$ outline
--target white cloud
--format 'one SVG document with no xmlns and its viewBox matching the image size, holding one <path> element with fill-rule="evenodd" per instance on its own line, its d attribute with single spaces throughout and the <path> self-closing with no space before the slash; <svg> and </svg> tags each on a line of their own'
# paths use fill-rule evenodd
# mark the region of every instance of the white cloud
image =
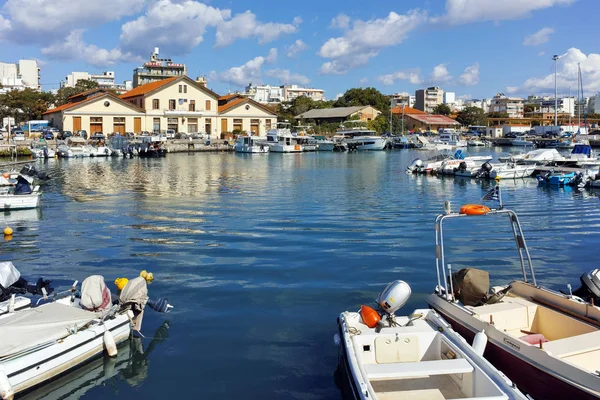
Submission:
<svg viewBox="0 0 600 400">
<path fill-rule="evenodd" d="M 600 91 L 600 54 L 595 53 L 591 53 L 587 55 L 577 48 L 570 48 L 557 62 L 557 84 L 559 93 L 565 93 L 570 89 L 577 88 L 578 70 L 578 63 L 580 63 L 583 80 L 583 88 L 586 93 L 595 93 Z M 514 92 L 544 94 L 554 94 L 554 61 L 548 59 L 548 69 L 553 71 L 545 76 L 529 78 L 520 87 L 514 87 Z"/>
<path fill-rule="evenodd" d="M 506 91 L 507 94 L 513 94 L 519 91 L 519 87 L 511 86 L 507 86 L 505 91 Z"/>
<path fill-rule="evenodd" d="M 533 34 L 526 36 L 523 42 L 523 45 L 528 46 L 537 46 L 549 42 L 550 36 L 555 30 L 549 27 L 545 27 Z"/>
<path fill-rule="evenodd" d="M 435 66 L 432 72 L 429 77 L 429 80 L 434 83 L 446 83 L 450 82 L 453 78 L 452 76 L 447 69 L 446 64 L 440 64 L 436 66 Z"/>
<path fill-rule="evenodd" d="M 303 75 L 292 73 L 288 70 L 284 69 L 272 69 L 266 71 L 265 75 L 269 77 L 278 79 L 280 84 L 285 85 L 297 84 L 302 85 L 306 85 L 310 83 L 310 79 Z"/>
<path fill-rule="evenodd" d="M 121 45 L 124 49 L 132 51 L 138 54 L 146 54 L 153 46 L 162 46 L 171 54 L 183 54 L 188 53 L 195 47 L 203 41 L 207 28 L 216 28 L 216 46 L 220 47 L 229 45 L 238 39 L 258 38 L 259 43 L 267 43 L 276 39 L 283 34 L 296 32 L 302 19 L 295 17 L 292 24 L 266 23 L 259 22 L 254 14 L 250 10 L 232 17 L 231 10 L 212 7 L 194 0 L 158 0 L 151 3 L 145 13 L 134 20 L 126 23 L 122 26 Z"/>
<path fill-rule="evenodd" d="M 462 73 L 458 79 L 458 84 L 465 86 L 473 86 L 479 83 L 479 63 L 474 63 L 474 64 L 466 68 L 464 72 Z"/>
<path fill-rule="evenodd" d="M 457 99 L 462 100 L 469 100 L 473 98 L 471 94 L 465 94 L 457 96 Z"/>
<path fill-rule="evenodd" d="M 546 54 L 544 51 L 541 51 L 540 53 L 539 51 L 537 55 L 539 56 L 542 56 Z"/>
<path fill-rule="evenodd" d="M 340 15 L 332 22 L 332 26 L 342 28 L 344 35 L 339 37 L 331 38 L 324 43 L 318 53 L 322 57 L 333 60 L 323 63 L 320 70 L 321 74 L 343 75 L 350 69 L 367 64 L 369 60 L 377 55 L 381 49 L 402 43 L 406 38 L 408 33 L 426 21 L 426 14 L 417 10 L 413 10 L 404 15 L 400 15 L 391 11 L 388 16 L 384 18 L 365 21 L 359 20 L 352 21 L 346 16 Z"/>
<path fill-rule="evenodd" d="M 294 42 L 294 43 L 287 47 L 286 51 L 286 55 L 291 58 L 295 57 L 297 55 L 303 51 L 307 49 L 307 45 L 301 40 L 299 39 Z"/>
<path fill-rule="evenodd" d="M 389 74 L 378 76 L 377 79 L 386 85 L 393 85 L 396 81 L 401 80 L 406 80 L 413 84 L 418 84 L 422 83 L 419 69 L 412 69 L 408 70 L 399 71 Z"/>
<path fill-rule="evenodd" d="M 359 84 L 364 85 L 368 83 L 369 81 L 369 79 L 365 77 L 364 77 L 359 80 Z"/>
<path fill-rule="evenodd" d="M 258 37 L 260 44 L 268 43 L 276 39 L 283 34 L 295 33 L 302 20 L 298 17 L 294 17 L 293 24 L 271 23 L 262 23 L 257 20 L 255 15 L 251 11 L 247 11 L 241 14 L 237 14 L 233 19 L 221 23 L 217 26 L 216 39 L 216 46 L 220 47 L 229 45 L 239 38 L 244 39 L 252 37 Z"/>
<path fill-rule="evenodd" d="M 230 68 L 230 69 L 219 74 L 211 72 L 208 77 L 219 79 L 219 81 L 231 84 L 237 86 L 244 86 L 252 82 L 261 82 L 262 78 L 262 66 L 266 63 L 272 63 L 276 61 L 277 55 L 277 49 L 271 48 L 267 56 L 266 57 L 260 56 L 248 61 L 244 65 Z"/>
<path fill-rule="evenodd" d="M 489 0 L 446 0 L 446 15 L 431 20 L 435 23 L 444 23 L 453 25 L 462 24 L 473 22 L 515 20 L 531 16 L 533 11 L 539 10 L 559 5 L 571 5 L 576 0 Z"/>
<path fill-rule="evenodd" d="M 123 62 L 137 61 L 141 61 L 140 57 L 135 56 L 130 53 L 124 53 L 118 48 L 110 50 L 99 48 L 94 45 L 86 44 L 83 39 L 83 30 L 73 30 L 63 42 L 54 44 L 47 47 L 42 48 L 41 53 L 46 56 L 52 59 L 66 60 L 68 61 L 78 59 L 84 60 L 91 65 L 100 67 L 112 65 Z"/>
<path fill-rule="evenodd" d="M 344 30 L 349 28 L 350 22 L 351 21 L 350 17 L 344 14 L 340 14 L 331 20 L 330 28 L 339 29 L 340 29 Z"/>
<path fill-rule="evenodd" d="M 4 24 L 0 16 L 0 33 L 4 25 L 4 38 L 23 44 L 40 44 L 45 45 L 62 39 L 73 30 L 93 27 L 112 21 L 118 20 L 126 16 L 133 15 L 141 11 L 147 0 L 131 0 L 127 1 L 117 0 L 89 1 L 55 0 L 8 0 L 2 8 L 2 12 L 6 18 Z M 12 28 L 6 26 L 6 20 L 11 22 Z"/>
</svg>

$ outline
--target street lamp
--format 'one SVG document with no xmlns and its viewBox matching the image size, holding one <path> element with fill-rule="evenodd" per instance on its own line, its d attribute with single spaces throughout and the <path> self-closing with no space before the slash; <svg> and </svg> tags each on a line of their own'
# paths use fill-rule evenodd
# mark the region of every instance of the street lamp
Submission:
<svg viewBox="0 0 600 400">
<path fill-rule="evenodd" d="M 560 57 L 558 55 L 554 55 L 552 59 L 554 60 L 554 65 L 555 69 L 554 73 L 555 77 L 555 126 L 558 130 L 557 111 L 558 104 L 557 93 L 557 62 Z"/>
</svg>

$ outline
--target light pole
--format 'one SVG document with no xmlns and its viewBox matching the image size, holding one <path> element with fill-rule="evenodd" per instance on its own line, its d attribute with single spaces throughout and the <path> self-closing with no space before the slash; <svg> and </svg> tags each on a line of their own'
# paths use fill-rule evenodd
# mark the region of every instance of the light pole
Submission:
<svg viewBox="0 0 600 400">
<path fill-rule="evenodd" d="M 560 57 L 558 55 L 554 55 L 552 59 L 554 60 L 554 65 L 555 69 L 554 73 L 555 77 L 555 121 L 555 126 L 558 130 L 557 110 L 558 105 L 557 92 L 557 61 Z"/>
</svg>

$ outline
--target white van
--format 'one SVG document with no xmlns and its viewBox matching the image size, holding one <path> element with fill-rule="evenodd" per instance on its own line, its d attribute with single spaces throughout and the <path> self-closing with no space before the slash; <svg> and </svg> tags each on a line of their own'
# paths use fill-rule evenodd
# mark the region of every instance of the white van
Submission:
<svg viewBox="0 0 600 400">
<path fill-rule="evenodd" d="M 167 129 L 166 132 L 166 138 L 169 139 L 174 139 L 175 135 L 175 130 L 171 129 Z"/>
</svg>

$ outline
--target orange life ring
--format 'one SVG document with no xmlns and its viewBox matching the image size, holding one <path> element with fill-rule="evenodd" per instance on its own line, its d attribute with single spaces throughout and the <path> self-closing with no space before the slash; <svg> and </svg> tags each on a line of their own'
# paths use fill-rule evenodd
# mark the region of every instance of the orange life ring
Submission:
<svg viewBox="0 0 600 400">
<path fill-rule="evenodd" d="M 486 206 L 478 204 L 466 204 L 460 208 L 460 214 L 473 215 L 483 215 L 489 212 L 490 212 L 490 208 Z"/>
<path fill-rule="evenodd" d="M 381 319 L 381 317 L 377 312 L 377 311 L 370 307 L 365 305 L 361 305 L 360 313 L 363 321 L 369 328 L 374 328 Z"/>
</svg>

